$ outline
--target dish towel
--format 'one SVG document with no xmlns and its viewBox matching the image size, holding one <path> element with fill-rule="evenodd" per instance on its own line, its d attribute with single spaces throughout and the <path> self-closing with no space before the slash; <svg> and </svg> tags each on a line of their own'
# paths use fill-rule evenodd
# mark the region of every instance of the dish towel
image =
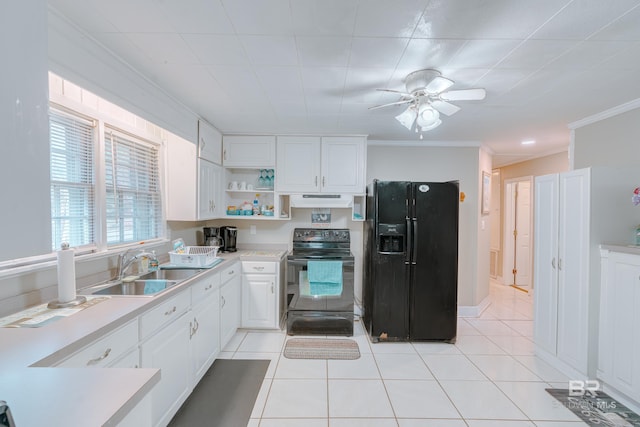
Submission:
<svg viewBox="0 0 640 427">
<path fill-rule="evenodd" d="M 337 296 L 342 294 L 343 283 L 342 278 L 342 261 L 307 261 L 307 272 L 310 290 L 310 294 L 314 296 Z"/>
</svg>

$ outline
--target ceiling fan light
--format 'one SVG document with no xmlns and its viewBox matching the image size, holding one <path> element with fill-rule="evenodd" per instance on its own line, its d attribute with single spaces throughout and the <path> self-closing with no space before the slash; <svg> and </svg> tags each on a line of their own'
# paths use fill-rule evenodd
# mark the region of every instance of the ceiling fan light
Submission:
<svg viewBox="0 0 640 427">
<path fill-rule="evenodd" d="M 439 126 L 442 122 L 440 119 L 437 119 L 436 121 L 426 126 L 421 126 L 421 130 L 422 132 L 427 131 L 434 129 Z"/>
<path fill-rule="evenodd" d="M 404 112 L 395 117 L 397 121 L 409 130 L 411 130 L 413 126 L 414 121 L 416 120 L 417 114 L 416 110 L 413 106 L 409 106 Z"/>
<path fill-rule="evenodd" d="M 439 112 L 432 107 L 427 103 L 420 105 L 417 121 L 418 125 L 423 128 L 425 127 L 429 127 L 435 123 L 440 121 L 439 116 Z"/>
</svg>

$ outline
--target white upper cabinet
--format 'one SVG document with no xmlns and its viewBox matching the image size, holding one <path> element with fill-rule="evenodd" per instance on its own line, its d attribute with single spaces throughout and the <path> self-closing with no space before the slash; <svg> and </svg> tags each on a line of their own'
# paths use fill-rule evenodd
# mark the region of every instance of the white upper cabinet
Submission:
<svg viewBox="0 0 640 427">
<path fill-rule="evenodd" d="M 166 212 L 167 220 L 185 220 L 192 221 L 196 219 L 197 215 L 197 183 L 198 177 L 196 169 L 197 148 L 195 144 L 169 133 L 166 148 Z"/>
<path fill-rule="evenodd" d="M 201 158 L 216 164 L 221 165 L 222 163 L 222 134 L 216 129 L 205 121 L 199 120 L 198 123 L 198 156 Z"/>
<path fill-rule="evenodd" d="M 305 137 L 288 136 L 278 137 L 277 146 L 277 165 L 276 190 L 282 192 L 301 192 L 312 193 L 317 192 L 354 194 L 365 193 L 365 155 L 366 141 L 364 137 Z"/>
<path fill-rule="evenodd" d="M 222 167 L 202 159 L 198 159 L 199 178 L 198 183 L 198 220 L 212 219 L 220 217 L 224 214 L 222 198 Z"/>
<path fill-rule="evenodd" d="M 225 135 L 223 139 L 223 163 L 225 167 L 244 168 L 262 168 L 275 167 L 276 159 L 276 136 L 233 135 Z"/>
<path fill-rule="evenodd" d="M 196 145 L 184 139 L 169 133 L 167 142 L 166 157 L 166 214 L 167 220 L 180 221 L 192 221 L 219 218 L 224 212 L 222 205 L 222 167 L 197 156 L 197 149 Z"/>
<path fill-rule="evenodd" d="M 322 137 L 322 144 L 321 169 L 322 172 L 321 191 L 335 193 L 365 193 L 365 141 L 363 137 Z"/>
<path fill-rule="evenodd" d="M 320 171 L 321 137 L 315 137 L 279 136 L 277 142 L 277 163 L 278 167 L 275 181 L 276 191 L 303 192 L 316 192 L 320 191 Z"/>
</svg>

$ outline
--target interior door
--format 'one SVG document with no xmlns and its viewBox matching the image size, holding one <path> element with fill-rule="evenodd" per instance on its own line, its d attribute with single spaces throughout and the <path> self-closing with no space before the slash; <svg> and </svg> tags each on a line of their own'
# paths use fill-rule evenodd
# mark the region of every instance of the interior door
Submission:
<svg viewBox="0 0 640 427">
<path fill-rule="evenodd" d="M 504 283 L 514 286 L 526 291 L 532 286 L 531 274 L 533 261 L 531 245 L 532 225 L 532 209 L 531 205 L 532 195 L 532 183 L 531 177 L 510 180 L 505 183 L 505 221 L 503 272 Z"/>
<path fill-rule="evenodd" d="M 516 271 L 515 278 L 515 284 L 525 289 L 530 287 L 531 283 L 531 182 L 529 180 L 517 182 L 515 225 L 516 234 L 515 245 L 515 261 L 514 270 Z"/>
</svg>

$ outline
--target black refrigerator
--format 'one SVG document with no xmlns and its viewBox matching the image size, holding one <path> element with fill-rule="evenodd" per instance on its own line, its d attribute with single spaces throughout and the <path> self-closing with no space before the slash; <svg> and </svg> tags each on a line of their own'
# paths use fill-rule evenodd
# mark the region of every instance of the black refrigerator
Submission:
<svg viewBox="0 0 640 427">
<path fill-rule="evenodd" d="M 457 181 L 437 183 L 431 182 L 379 181 L 375 179 L 367 188 L 367 217 L 365 222 L 363 283 L 364 323 L 372 341 L 440 341 L 455 342 L 457 325 L 458 230 L 459 188 Z"/>
</svg>

